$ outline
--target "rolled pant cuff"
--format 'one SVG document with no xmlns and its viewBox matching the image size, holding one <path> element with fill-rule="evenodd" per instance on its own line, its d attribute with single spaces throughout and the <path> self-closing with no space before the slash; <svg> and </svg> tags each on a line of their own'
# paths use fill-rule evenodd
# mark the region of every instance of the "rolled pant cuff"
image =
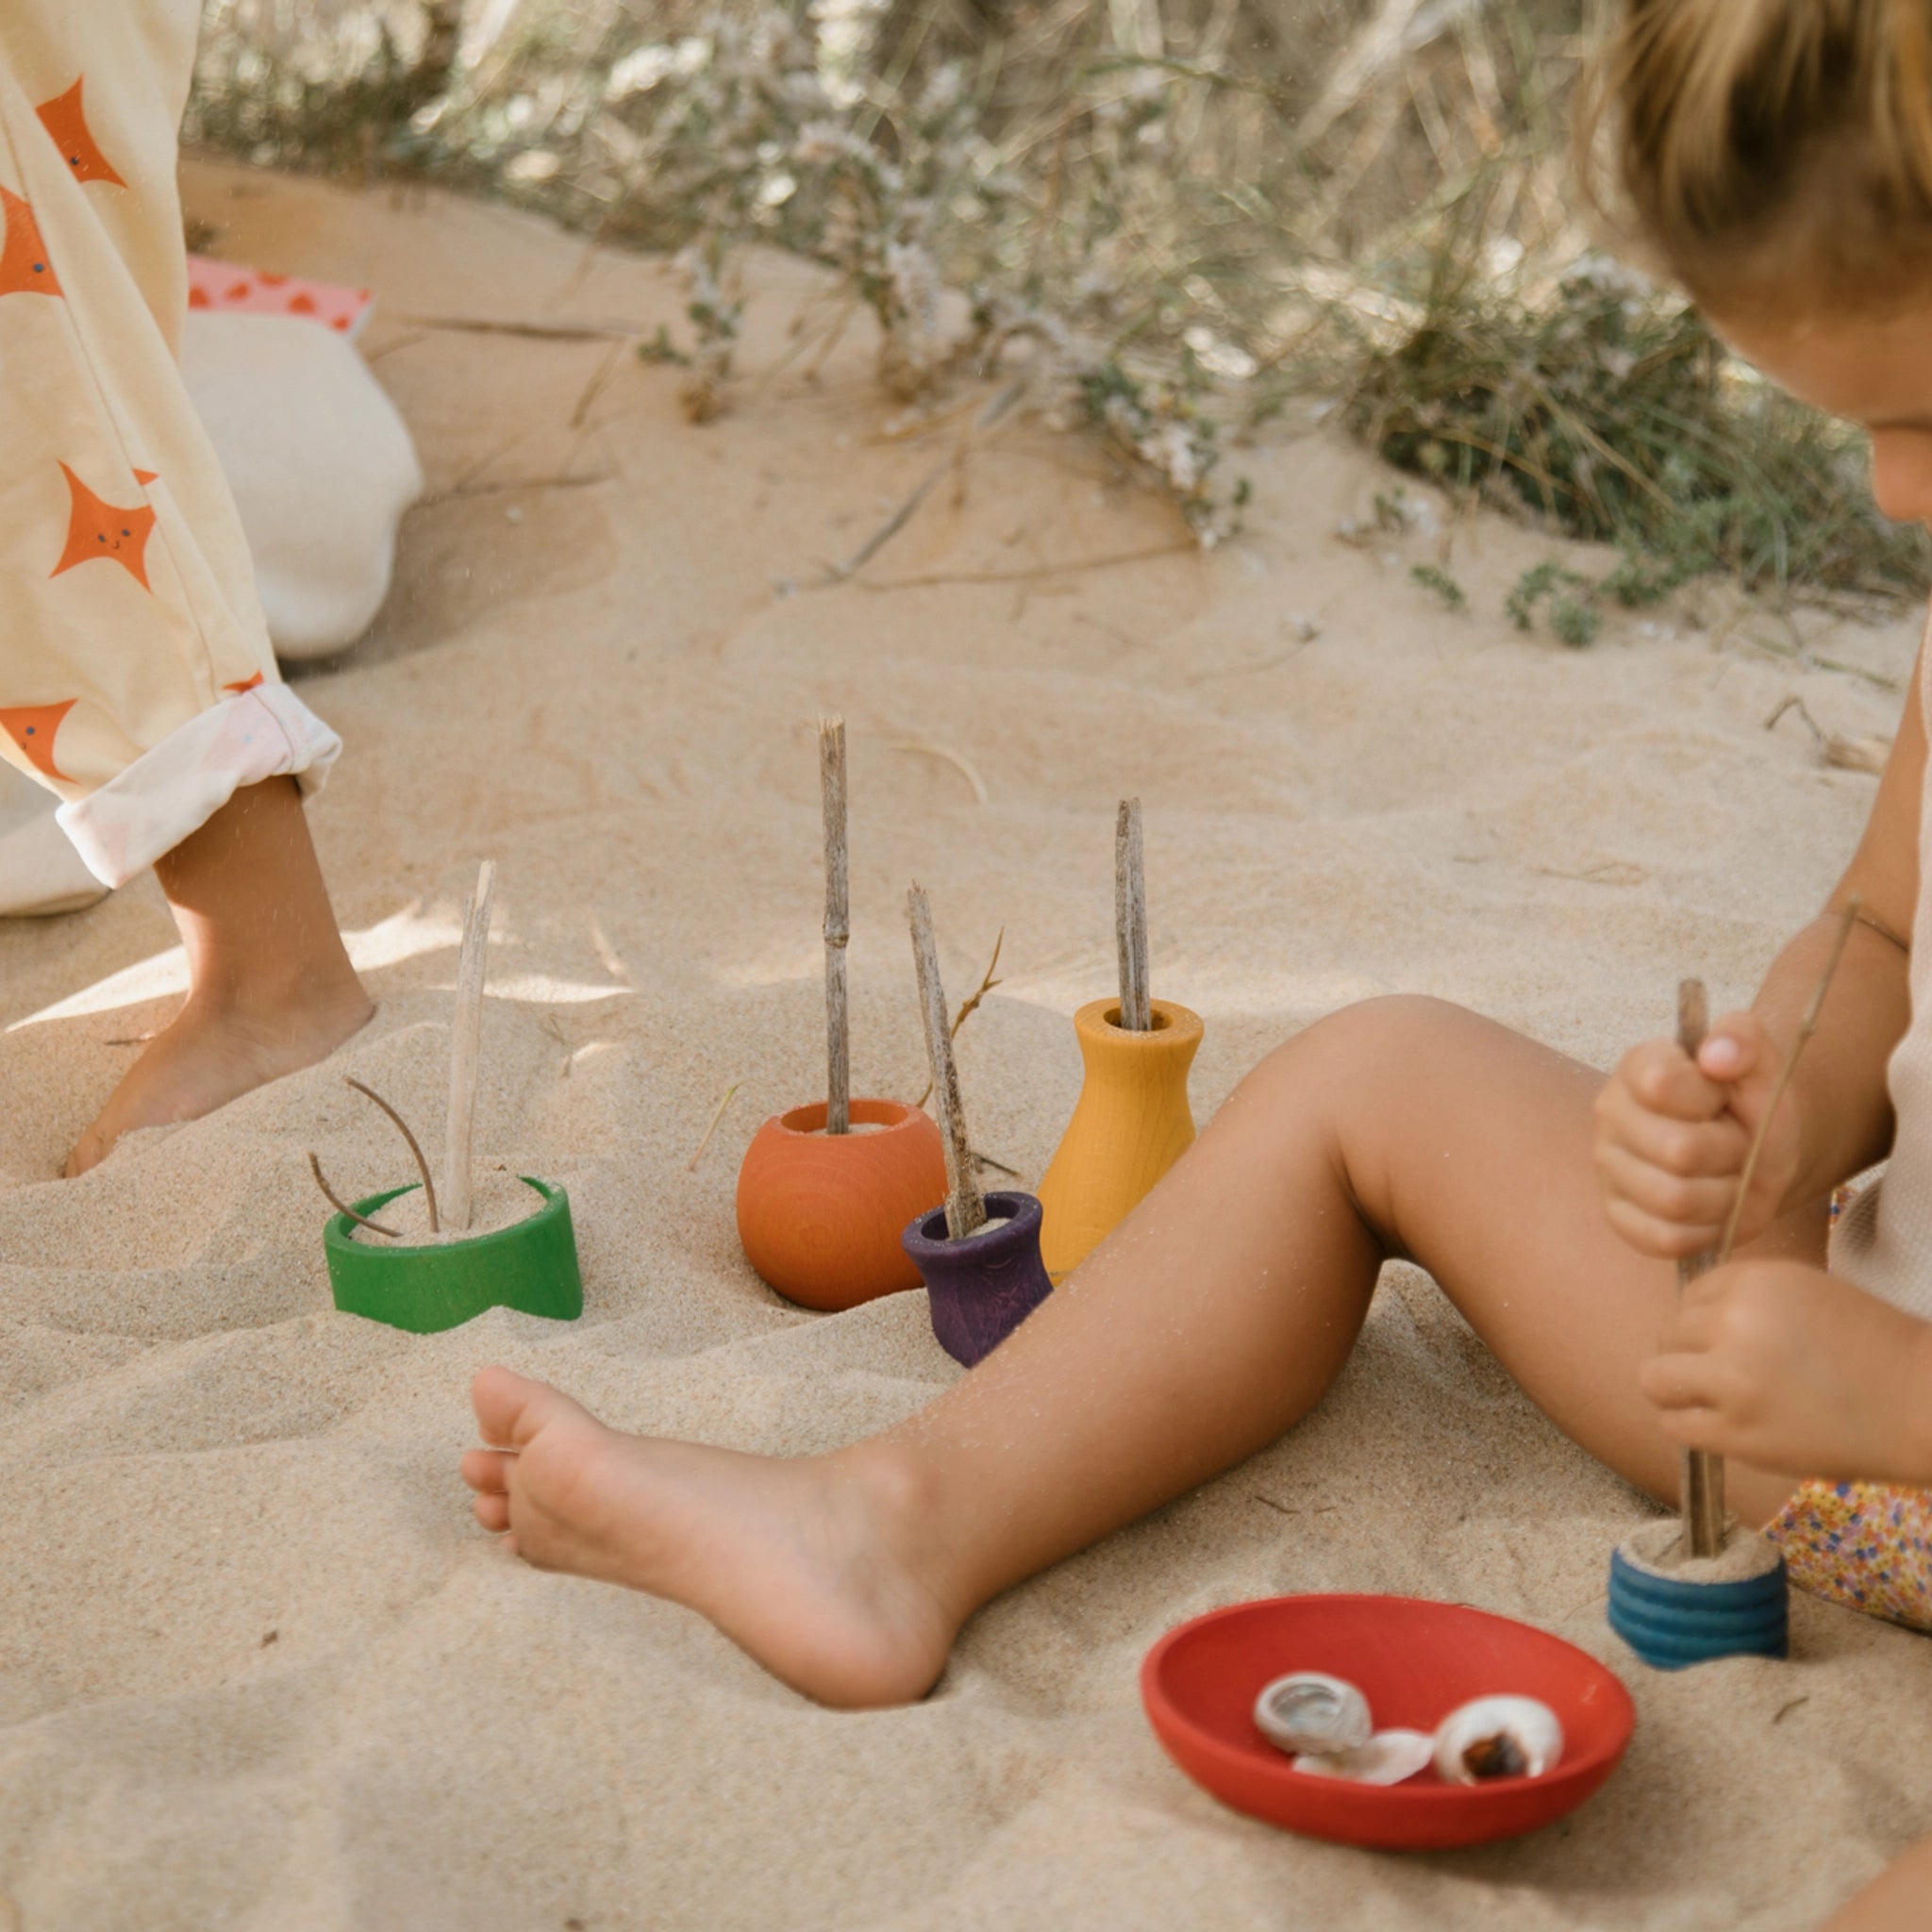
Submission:
<svg viewBox="0 0 1932 1932">
<path fill-rule="evenodd" d="M 110 889 L 126 883 L 205 824 L 238 791 L 278 775 L 294 775 L 305 794 L 319 791 L 342 746 L 339 737 L 282 683 L 266 683 L 227 698 L 183 725 L 92 794 L 60 807 L 57 818 L 91 873 Z"/>
</svg>

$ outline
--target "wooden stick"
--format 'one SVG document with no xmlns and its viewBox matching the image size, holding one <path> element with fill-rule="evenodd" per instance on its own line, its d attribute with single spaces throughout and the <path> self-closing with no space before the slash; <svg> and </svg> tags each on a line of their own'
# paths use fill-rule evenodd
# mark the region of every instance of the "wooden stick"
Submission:
<svg viewBox="0 0 1932 1932">
<path fill-rule="evenodd" d="M 1141 1032 L 1152 1030 L 1142 834 L 1140 800 L 1131 798 L 1121 803 L 1116 823 L 1116 923 L 1120 990 L 1120 1025 L 1124 1030 Z"/>
<path fill-rule="evenodd" d="M 948 1185 L 946 1207 L 947 1232 L 953 1240 L 971 1235 L 985 1224 L 987 1216 L 966 1127 L 942 984 L 940 975 L 930 908 L 925 891 L 915 883 L 908 891 L 908 903 L 923 1020 L 941 1133 Z"/>
<path fill-rule="evenodd" d="M 382 1225 L 361 1214 L 337 1195 L 325 1177 L 316 1154 L 311 1150 L 308 1157 L 312 1175 L 321 1191 L 335 1208 L 353 1222 L 376 1233 L 391 1239 L 400 1239 L 399 1231 Z"/>
<path fill-rule="evenodd" d="M 1740 1178 L 1737 1195 L 1715 1253 L 1679 1263 L 1679 1293 L 1705 1270 L 1729 1261 L 1769 1130 L 1795 1074 L 1799 1060 L 1816 1030 L 1823 1006 L 1862 908 L 1862 900 L 1855 894 L 1842 908 L 1838 934 L 1798 1031 L 1783 1061 L 1775 1086 L 1752 1138 Z M 1683 1499 L 1686 1541 L 1692 1557 L 1716 1556 L 1724 1542 L 1724 1474 L 1723 1458 L 1708 1452 L 1687 1450 L 1684 1456 Z M 1685 981 L 1679 991 L 1679 1041 L 1693 1058 L 1706 1031 L 1704 992 L 1700 981 Z"/>
<path fill-rule="evenodd" d="M 819 720 L 819 743 L 826 890 L 824 927 L 828 1072 L 826 1134 L 842 1135 L 850 1133 L 850 1091 L 847 952 L 849 941 L 849 909 L 845 730 L 842 716 Z"/>
<path fill-rule="evenodd" d="M 485 858 L 479 869 L 476 885 L 466 905 L 452 1032 L 444 1188 L 447 1224 L 458 1233 L 470 1229 L 473 1210 L 472 1158 L 483 997 L 487 970 L 487 945 L 494 872 L 494 862 Z"/>
<path fill-rule="evenodd" d="M 1725 1512 L 1724 1461 L 1708 1452 L 1686 1448 L 1680 1456 L 1680 1502 L 1686 1548 L 1694 1558 L 1718 1556 L 1724 1546 Z M 1677 1008 L 1677 1040 L 1680 1047 L 1693 1061 L 1707 1033 L 1707 1000 L 1703 981 L 1689 977 L 1679 983 Z M 1678 1260 L 1677 1271 L 1679 1304 L 1692 1282 L 1715 1264 L 1714 1254 L 1708 1252 Z"/>
<path fill-rule="evenodd" d="M 373 1089 L 352 1076 L 345 1076 L 346 1084 L 376 1105 L 390 1119 L 403 1136 L 417 1168 L 425 1194 L 429 1231 L 433 1234 L 441 1231 L 438 1200 L 429 1165 L 419 1141 L 398 1110 Z"/>
</svg>

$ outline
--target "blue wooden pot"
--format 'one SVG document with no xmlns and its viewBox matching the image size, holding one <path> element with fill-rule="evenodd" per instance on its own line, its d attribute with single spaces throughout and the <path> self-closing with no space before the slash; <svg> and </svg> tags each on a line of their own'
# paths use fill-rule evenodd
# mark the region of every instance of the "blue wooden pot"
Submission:
<svg viewBox="0 0 1932 1932">
<path fill-rule="evenodd" d="M 1789 1581 L 1783 1557 L 1760 1574 L 1732 1581 L 1704 1581 L 1660 1573 L 1625 1546 L 1612 1553 L 1607 1622 L 1643 1661 L 1658 1669 L 1673 1670 L 1733 1656 L 1786 1657 L 1789 1652 Z"/>
</svg>

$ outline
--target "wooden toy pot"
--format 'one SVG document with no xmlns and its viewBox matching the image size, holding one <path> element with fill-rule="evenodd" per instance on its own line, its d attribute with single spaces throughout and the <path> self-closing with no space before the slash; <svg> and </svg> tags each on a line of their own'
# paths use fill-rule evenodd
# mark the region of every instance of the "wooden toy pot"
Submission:
<svg viewBox="0 0 1932 1932">
<path fill-rule="evenodd" d="M 782 1296 L 824 1312 L 843 1310 L 891 1292 L 918 1288 L 922 1277 L 900 1241 L 906 1223 L 944 1200 L 947 1183 L 940 1130 L 922 1109 L 884 1099 L 854 1099 L 850 1104 L 851 1123 L 875 1131 L 826 1136 L 827 1105 L 821 1101 L 769 1119 L 754 1138 L 741 1166 L 737 1187 L 737 1222 L 744 1252 L 760 1276 Z"/>
<path fill-rule="evenodd" d="M 1153 1028 L 1143 1033 L 1121 1028 L 1119 999 L 1102 999 L 1080 1008 L 1074 1019 L 1085 1069 L 1082 1091 L 1066 1131 L 1038 1191 L 1043 1217 L 1041 1251 L 1050 1279 L 1058 1283 L 1139 1204 L 1196 1137 L 1188 1099 L 1188 1076 L 1205 1029 L 1199 1015 L 1173 1002 L 1152 999 Z"/>
<path fill-rule="evenodd" d="M 1643 1661 L 1659 1670 L 1674 1670 L 1732 1656 L 1787 1657 L 1789 1650 L 1789 1591 L 1787 1568 L 1781 1554 L 1765 1539 L 1735 1531 L 1726 1548 L 1729 1574 L 1715 1576 L 1716 1562 L 1677 1566 L 1671 1560 L 1680 1532 L 1675 1522 L 1649 1524 L 1612 1552 L 1607 1621 Z"/>
<path fill-rule="evenodd" d="M 918 1218 L 903 1232 L 903 1245 L 928 1287 L 934 1336 L 954 1358 L 969 1368 L 988 1355 L 1051 1292 L 1052 1286 L 1040 1257 L 1041 1205 L 1034 1196 L 1019 1191 L 995 1191 L 983 1197 L 988 1219 L 982 1230 L 958 1240 L 949 1237 L 943 1207 Z"/>
<path fill-rule="evenodd" d="M 537 1197 L 531 1215 L 506 1227 L 446 1241 L 407 1245 L 354 1239 L 354 1223 L 339 1212 L 325 1226 L 325 1249 L 336 1307 L 415 1334 L 452 1328 L 498 1305 L 554 1320 L 575 1320 L 582 1311 L 581 1278 L 568 1196 L 562 1187 L 522 1176 Z M 375 1218 L 385 1205 L 415 1190 L 414 1183 L 354 1203 L 357 1213 Z"/>
</svg>

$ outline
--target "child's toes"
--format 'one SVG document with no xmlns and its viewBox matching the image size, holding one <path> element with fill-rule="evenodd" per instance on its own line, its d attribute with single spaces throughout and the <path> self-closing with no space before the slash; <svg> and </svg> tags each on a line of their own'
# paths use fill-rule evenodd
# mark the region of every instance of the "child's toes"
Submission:
<svg viewBox="0 0 1932 1932">
<path fill-rule="evenodd" d="M 518 1375 L 499 1366 L 481 1369 L 472 1383 L 472 1400 L 485 1442 L 506 1448 L 522 1449 L 544 1427 L 565 1419 L 587 1418 L 587 1410 L 546 1384 Z"/>
<path fill-rule="evenodd" d="M 472 1449 L 464 1453 L 459 1462 L 459 1473 L 467 1485 L 481 1494 L 504 1494 L 508 1492 L 511 1466 L 514 1458 L 505 1452 L 489 1449 Z"/>
</svg>

